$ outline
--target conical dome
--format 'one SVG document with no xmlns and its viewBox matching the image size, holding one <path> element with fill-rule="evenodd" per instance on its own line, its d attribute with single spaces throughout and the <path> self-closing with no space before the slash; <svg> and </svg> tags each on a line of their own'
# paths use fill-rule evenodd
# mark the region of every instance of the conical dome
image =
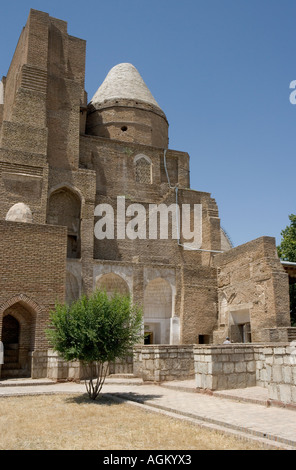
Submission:
<svg viewBox="0 0 296 470">
<path fill-rule="evenodd" d="M 149 90 L 137 69 L 131 63 L 121 63 L 112 68 L 88 105 L 88 110 L 86 122 L 86 134 L 120 141 L 137 143 L 157 147 L 168 148 L 168 124 L 166 116 Z"/>
<path fill-rule="evenodd" d="M 122 99 L 140 101 L 154 106 L 161 109 L 149 90 L 137 69 L 131 63 L 121 63 L 112 68 L 109 72 L 104 81 L 91 100 L 92 105 L 98 104 L 102 104 L 107 101 L 117 99 Z"/>
</svg>

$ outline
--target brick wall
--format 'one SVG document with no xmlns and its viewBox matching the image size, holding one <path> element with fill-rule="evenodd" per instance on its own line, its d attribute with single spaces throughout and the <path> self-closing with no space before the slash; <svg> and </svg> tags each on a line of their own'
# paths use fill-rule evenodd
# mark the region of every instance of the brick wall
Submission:
<svg viewBox="0 0 296 470">
<path fill-rule="evenodd" d="M 44 331 L 48 321 L 49 310 L 53 309 L 57 300 L 63 301 L 65 292 L 66 244 L 66 229 L 62 227 L 57 227 L 46 225 L 37 225 L 14 222 L 0 221 L 0 236 L 1 240 L 0 263 L 0 290 L 1 294 L 0 303 L 0 331 L 2 331 L 2 318 L 6 310 L 15 304 L 19 303 L 36 318 L 34 336 L 34 349 L 45 348 L 47 344 Z"/>
<path fill-rule="evenodd" d="M 245 341 L 236 337 L 239 324 L 249 323 L 251 330 L 251 341 L 256 342 L 264 341 L 268 338 L 262 336 L 263 330 L 269 328 L 290 327 L 289 302 L 289 288 L 288 277 L 281 264 L 276 251 L 275 239 L 271 237 L 262 237 L 234 248 L 222 254 L 215 255 L 214 265 L 218 270 L 218 298 L 219 308 L 218 329 L 214 334 L 214 343 L 222 343 L 226 336 L 230 337 L 233 342 Z M 250 341 L 249 337 L 246 341 Z"/>
</svg>

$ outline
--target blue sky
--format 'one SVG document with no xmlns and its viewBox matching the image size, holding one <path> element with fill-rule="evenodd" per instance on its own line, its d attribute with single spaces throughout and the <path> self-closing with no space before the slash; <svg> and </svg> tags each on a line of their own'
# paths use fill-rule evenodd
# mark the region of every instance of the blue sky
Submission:
<svg viewBox="0 0 296 470">
<path fill-rule="evenodd" d="M 288 215 L 296 212 L 295 183 L 296 163 L 296 106 L 290 103 L 290 82 L 296 79 L 296 0 L 87 0 L 83 2 L 74 0 L 18 0 L 5 3 L 1 8 L 0 49 L 0 75 L 6 75 L 20 33 L 27 20 L 30 8 L 44 11 L 68 22 L 68 33 L 87 40 L 86 71 L 85 87 L 90 100 L 110 69 L 120 62 L 130 62 L 138 69 L 153 95 L 166 114 L 169 122 L 170 149 L 189 152 L 190 157 L 192 189 L 210 192 L 218 204 L 221 223 L 236 246 L 264 235 L 275 237 L 278 244 L 281 239 L 280 232 L 289 222 Z"/>
</svg>

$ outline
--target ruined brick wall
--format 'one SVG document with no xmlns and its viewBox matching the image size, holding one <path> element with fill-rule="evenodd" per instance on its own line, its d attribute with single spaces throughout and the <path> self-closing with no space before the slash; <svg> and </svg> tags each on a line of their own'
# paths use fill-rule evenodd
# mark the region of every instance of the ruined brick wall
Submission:
<svg viewBox="0 0 296 470">
<path fill-rule="evenodd" d="M 85 41 L 68 35 L 66 22 L 50 17 L 47 13 L 31 10 L 25 27 L 22 33 L 8 72 L 5 85 L 3 124 L 1 142 L 3 148 L 40 154 L 47 156 L 50 166 L 72 169 L 78 167 L 80 123 L 80 106 L 85 105 L 84 77 L 85 71 Z"/>
<path fill-rule="evenodd" d="M 67 34 L 67 23 L 50 18 L 48 34 L 48 57 L 47 74 L 48 78 L 47 95 L 47 112 L 48 142 L 48 159 L 50 167 L 68 169 L 78 169 L 79 151 L 80 117 L 80 106 L 85 105 L 84 83 L 85 65 L 85 41 L 71 36 Z"/>
<path fill-rule="evenodd" d="M 47 192 L 58 183 L 54 169 L 62 172 L 62 181 L 69 184 L 73 182 L 73 170 L 77 171 L 79 166 L 79 137 L 82 117 L 81 108 L 86 105 L 86 94 L 84 88 L 85 60 L 85 41 L 68 35 L 66 22 L 51 17 L 46 13 L 32 9 L 21 35 L 4 84 L 4 92 L 2 108 L 3 120 L 0 137 L 0 192 L 3 202 L 0 217 L 4 218 L 9 208 L 16 202 L 25 202 L 34 213 L 34 222 L 45 223 L 47 216 Z M 47 185 L 49 176 L 51 185 Z"/>
<path fill-rule="evenodd" d="M 216 269 L 210 267 L 200 266 L 192 266 L 184 265 L 181 270 L 181 276 L 182 288 L 181 295 L 182 297 L 180 313 L 181 332 L 182 343 L 185 344 L 211 343 L 213 340 L 213 331 L 216 327 L 218 314 L 217 309 L 217 274 Z"/>
<path fill-rule="evenodd" d="M 221 254 L 216 255 L 214 259 L 214 265 L 218 270 L 219 320 L 219 329 L 215 334 L 215 342 L 222 342 L 226 336 L 231 336 L 237 325 L 250 323 L 252 342 L 261 341 L 261 335 L 264 328 L 290 327 L 288 277 L 283 268 L 277 255 L 274 237 L 262 237 Z M 238 342 L 238 337 L 232 337 L 233 342 Z"/>
<path fill-rule="evenodd" d="M 47 148 L 46 107 L 47 75 L 48 23 L 49 15 L 31 10 L 27 23 L 22 33 L 9 69 L 5 83 L 3 123 L 0 139 L 0 147 L 11 152 L 22 153 L 26 152 L 46 156 Z"/>
</svg>

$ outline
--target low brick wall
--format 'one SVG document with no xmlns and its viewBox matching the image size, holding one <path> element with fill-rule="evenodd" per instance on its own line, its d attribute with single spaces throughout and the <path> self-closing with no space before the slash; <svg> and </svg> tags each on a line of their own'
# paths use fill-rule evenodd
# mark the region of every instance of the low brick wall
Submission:
<svg viewBox="0 0 296 470">
<path fill-rule="evenodd" d="M 133 355 L 131 352 L 126 358 L 118 359 L 117 358 L 115 362 L 109 364 L 109 374 L 123 375 L 128 374 L 133 374 Z"/>
<path fill-rule="evenodd" d="M 41 378 L 49 378 L 55 380 L 82 380 L 85 378 L 86 370 L 81 365 L 79 361 L 74 361 L 68 362 L 62 359 L 57 353 L 52 350 L 38 350 L 31 353 L 32 358 L 31 362 L 32 366 L 31 371 L 31 377 L 36 379 Z M 113 363 L 109 363 L 109 374 L 133 374 L 133 358 L 131 354 L 124 359 L 118 359 Z"/>
<path fill-rule="evenodd" d="M 81 367 L 79 361 L 66 361 L 60 357 L 56 352 L 49 350 L 48 353 L 48 360 L 47 377 L 51 379 L 59 381 L 60 380 L 80 380 L 81 374 Z"/>
<path fill-rule="evenodd" d="M 32 353 L 31 377 L 35 379 L 40 378 L 49 378 L 55 380 L 79 380 L 81 372 L 80 363 L 77 361 L 68 362 L 59 357 L 57 353 L 52 350 L 37 350 Z"/>
<path fill-rule="evenodd" d="M 146 346 L 136 346 L 134 349 L 134 365 L 133 372 L 135 376 L 140 377 L 145 381 L 151 381 L 156 382 L 191 379 L 194 378 L 194 369 L 193 346 L 189 345 L 176 346 L 172 345 L 148 345 Z"/>
<path fill-rule="evenodd" d="M 258 385 L 268 388 L 268 398 L 275 402 L 296 405 L 296 342 L 289 343 L 212 345 L 139 345 L 134 348 L 133 355 L 124 360 L 120 360 L 110 365 L 109 374 L 132 374 L 146 381 L 158 382 L 191 379 L 195 377 L 197 389 L 222 390 L 248 387 Z M 57 380 L 78 380 L 83 379 L 83 370 L 79 362 L 67 362 L 62 359 L 53 351 L 40 350 L 32 352 L 32 378 L 48 377 Z"/>
<path fill-rule="evenodd" d="M 267 388 L 270 377 L 268 376 L 265 349 L 264 345 L 253 345 L 254 351 L 254 356 L 256 364 L 256 385 L 259 386 Z"/>
<path fill-rule="evenodd" d="M 264 348 L 264 351 L 266 359 L 266 370 L 268 385 L 267 384 L 269 398 L 275 402 L 296 404 L 296 340 L 294 342 L 288 345 L 284 345 L 281 347 L 276 347 Z"/>
<path fill-rule="evenodd" d="M 46 378 L 47 378 L 48 355 L 48 350 L 38 350 L 33 352 L 29 354 L 31 354 L 31 376 L 33 379 Z"/>
<path fill-rule="evenodd" d="M 288 343 L 260 344 L 236 344 L 215 346 L 211 345 L 207 346 L 194 346 L 194 358 L 196 387 L 202 389 L 217 390 L 241 388 L 245 388 L 251 386 L 262 386 L 268 388 L 268 395 L 269 399 L 282 404 L 296 404 L 296 342 Z"/>
<path fill-rule="evenodd" d="M 194 353 L 195 375 L 197 388 L 215 390 L 220 390 L 242 388 L 256 385 L 256 365 L 253 346 L 237 344 L 238 345 L 204 346 L 194 346 Z"/>
</svg>

